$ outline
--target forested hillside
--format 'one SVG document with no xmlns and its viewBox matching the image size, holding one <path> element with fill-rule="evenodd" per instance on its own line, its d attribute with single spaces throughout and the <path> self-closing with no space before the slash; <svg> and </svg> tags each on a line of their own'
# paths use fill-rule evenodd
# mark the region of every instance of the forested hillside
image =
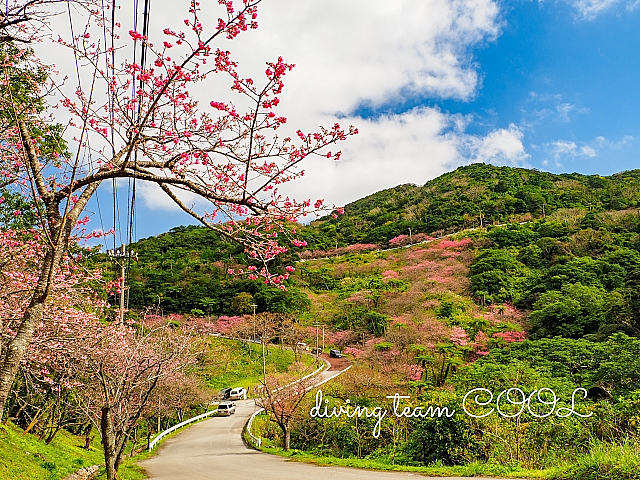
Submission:
<svg viewBox="0 0 640 480">
<path fill-rule="evenodd" d="M 488 237 L 492 242 L 482 254 L 486 261 L 472 268 L 474 293 L 484 301 L 509 301 L 530 309 L 537 300 L 536 292 L 556 288 L 549 283 L 532 285 L 542 269 L 567 261 L 572 257 L 598 257 L 615 244 L 634 250 L 638 223 L 633 214 L 640 201 L 640 169 L 607 177 L 566 174 L 558 175 L 526 169 L 473 164 L 443 175 L 421 186 L 404 185 L 376 193 L 346 206 L 345 213 L 334 219 L 330 216 L 298 229 L 298 238 L 307 241 L 307 247 L 295 247 L 270 265 L 273 271 L 283 272 L 283 266 L 292 264 L 298 259 L 369 250 L 412 243 L 439 234 L 498 223 L 543 220 L 534 226 L 510 229 L 505 233 L 492 233 Z M 248 314 L 256 303 L 258 311 L 297 312 L 308 309 L 308 300 L 294 285 L 285 292 L 228 274 L 229 268 L 252 264 L 239 246 L 224 239 L 204 227 L 177 227 L 166 234 L 141 240 L 132 246 L 140 259 L 130 265 L 130 306 L 135 309 L 153 308 L 158 312 L 192 312 L 206 314 Z M 600 280 L 581 284 L 590 287 L 617 289 L 624 283 L 629 293 L 631 279 L 604 286 Z M 623 213 L 601 215 L 605 211 Z M 490 268 L 486 264 L 503 265 Z M 573 269 L 575 262 L 565 268 Z"/>
<path fill-rule="evenodd" d="M 421 233 L 447 232 L 475 226 L 521 221 L 551 214 L 560 209 L 575 208 L 596 212 L 608 210 L 620 210 L 638 206 L 640 199 L 640 170 L 626 171 L 607 177 L 574 173 L 557 175 L 523 168 L 497 167 L 480 163 L 461 167 L 428 182 L 423 186 L 403 185 L 375 193 L 345 206 L 345 213 L 337 218 L 326 217 L 312 224 L 311 228 L 303 230 L 303 237 L 316 248 L 335 248 L 336 241 L 341 246 L 359 243 L 372 243 L 384 245 L 395 236 Z"/>
<path fill-rule="evenodd" d="M 193 312 L 197 315 L 251 313 L 253 303 L 258 304 L 257 311 L 286 312 L 304 309 L 309 301 L 294 288 L 284 291 L 269 287 L 258 281 L 249 280 L 228 274 L 228 269 L 240 265 L 246 266 L 249 260 L 239 245 L 222 238 L 214 232 L 204 227 L 176 227 L 167 233 L 139 241 L 130 248 L 137 254 L 137 260 L 128 263 L 129 275 L 129 300 L 131 308 L 138 310 L 146 308 L 154 313 Z M 283 264 L 289 264 L 293 261 L 290 255 L 283 255 L 273 262 L 272 271 L 280 271 Z M 96 261 L 109 263 L 104 254 Z M 112 269 L 118 268 L 113 264 Z"/>
</svg>

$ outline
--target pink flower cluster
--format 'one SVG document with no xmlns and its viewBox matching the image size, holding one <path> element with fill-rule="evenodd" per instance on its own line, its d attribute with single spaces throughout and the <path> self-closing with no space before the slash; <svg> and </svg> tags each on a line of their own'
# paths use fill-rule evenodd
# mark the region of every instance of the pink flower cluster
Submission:
<svg viewBox="0 0 640 480">
<path fill-rule="evenodd" d="M 459 240 L 444 240 L 439 243 L 439 246 L 444 249 L 464 249 L 471 245 L 472 241 L 471 239 L 466 238 Z"/>
<path fill-rule="evenodd" d="M 469 342 L 469 338 L 466 332 L 461 326 L 455 326 L 451 328 L 451 332 L 449 336 L 449 340 L 454 344 L 458 346 L 466 346 Z"/>
<path fill-rule="evenodd" d="M 434 238 L 424 233 L 419 233 L 411 236 L 407 235 L 400 235 L 389 240 L 389 246 L 393 248 L 396 247 L 400 247 L 413 244 L 421 243 L 434 240 Z"/>
<path fill-rule="evenodd" d="M 422 377 L 424 370 L 421 366 L 413 364 L 407 364 L 405 368 L 406 368 L 408 379 L 411 381 L 419 381 Z"/>
<path fill-rule="evenodd" d="M 230 334 L 236 328 L 244 322 L 244 317 L 240 316 L 231 316 L 233 317 L 225 316 L 220 316 L 217 322 L 217 331 L 222 334 Z"/>
<path fill-rule="evenodd" d="M 383 272 L 382 271 L 382 275 L 383 279 L 387 279 L 398 278 L 399 276 L 398 272 L 397 272 L 393 270 L 387 270 Z"/>
<path fill-rule="evenodd" d="M 355 358 L 359 358 L 364 352 L 363 350 L 353 347 L 348 347 L 343 350 L 345 354 L 353 356 Z"/>
</svg>

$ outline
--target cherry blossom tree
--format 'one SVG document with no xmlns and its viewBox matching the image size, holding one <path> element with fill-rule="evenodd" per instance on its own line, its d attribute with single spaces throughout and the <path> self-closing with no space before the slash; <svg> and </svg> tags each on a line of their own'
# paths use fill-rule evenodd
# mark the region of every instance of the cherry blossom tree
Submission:
<svg viewBox="0 0 640 480">
<path fill-rule="evenodd" d="M 170 383 L 180 384 L 185 367 L 195 362 L 196 356 L 189 337 L 175 333 L 167 326 L 155 329 L 143 334 L 136 333 L 131 326 L 113 324 L 103 327 L 92 345 L 93 351 L 89 361 L 85 394 L 91 400 L 87 403 L 88 413 L 100 425 L 107 477 L 108 480 L 114 480 L 124 454 L 127 443 L 139 421 L 145 414 L 153 414 L 155 403 L 153 395 L 159 385 Z"/>
<path fill-rule="evenodd" d="M 306 369 L 303 363 L 291 365 L 289 371 L 285 373 L 267 376 L 261 387 L 260 395 L 255 401 L 256 405 L 263 408 L 270 414 L 272 419 L 281 429 L 283 436 L 283 448 L 286 452 L 290 448 L 291 430 L 292 423 L 306 394 L 313 385 L 312 379 L 303 377 Z"/>
<path fill-rule="evenodd" d="M 296 232 L 289 225 L 298 217 L 324 208 L 323 201 L 297 200 L 280 193 L 281 185 L 303 175 L 302 162 L 312 154 L 339 160 L 341 152 L 325 148 L 358 132 L 355 128 L 342 129 L 338 124 L 312 132 L 287 133 L 286 119 L 276 113 L 284 85 L 283 78 L 293 67 L 280 57 L 266 64 L 263 80 L 244 77 L 229 51 L 220 48 L 223 41 L 231 40 L 246 30 L 257 28 L 258 0 L 219 0 L 220 18 L 210 26 L 201 19 L 218 17 L 213 11 L 202 12 L 199 2 L 191 0 L 182 31 L 165 28 L 158 42 L 137 31 L 121 32 L 113 11 L 102 2 L 78 1 L 86 10 L 86 26 L 77 29 L 75 38 L 66 39 L 55 30 L 48 40 L 71 50 L 78 62 L 81 78 L 90 79 L 67 96 L 68 88 L 54 82 L 46 66 L 52 59 L 29 59 L 22 47 L 0 65 L 2 128 L 3 136 L 0 145 L 0 181 L 21 192 L 35 205 L 41 237 L 46 240 L 37 280 L 10 342 L 6 345 L 0 363 L 0 419 L 15 376 L 56 283 L 56 273 L 78 227 L 90 221 L 82 213 L 102 182 L 127 178 L 156 185 L 171 200 L 198 221 L 225 236 L 241 243 L 256 263 L 240 273 L 254 279 L 262 276 L 267 283 L 281 285 L 289 274 L 275 275 L 267 270 L 268 261 L 287 249 L 283 239 L 299 246 L 305 244 L 289 237 Z M 19 40 L 19 44 L 42 40 L 41 28 L 65 1 L 13 0 L 0 22 L 5 41 Z M 241 106 L 220 93 L 199 101 L 191 93 L 197 84 L 225 75 Z M 125 45 L 140 47 L 150 64 L 128 60 L 116 61 Z M 31 103 L 16 98 L 17 82 L 13 79 L 21 70 L 23 78 L 29 79 Z M 54 106 L 70 118 L 64 129 L 47 117 Z M 184 193 L 198 196 L 210 206 L 200 211 L 185 200 Z M 106 33 L 104 42 L 97 39 L 95 32 Z"/>
<path fill-rule="evenodd" d="M 62 261 L 56 273 L 53 294 L 47 303 L 42 320 L 36 327 L 34 339 L 29 346 L 28 355 L 21 364 L 21 382 L 12 399 L 13 415 L 17 418 L 29 419 L 28 429 L 37 429 L 41 437 L 50 442 L 61 428 L 77 421 L 72 413 L 73 405 L 69 400 L 78 385 L 78 374 L 87 360 L 88 350 L 84 347 L 93 339 L 94 327 L 105 303 L 92 292 L 89 283 L 99 279 L 99 272 L 87 272 L 79 269 L 67 255 Z M 22 232 L 7 229 L 0 232 L 0 355 L 4 353 L 14 337 L 18 326 L 33 289 L 37 283 L 39 268 L 46 249 L 45 242 L 36 231 Z"/>
<path fill-rule="evenodd" d="M 69 0 L 5 0 L 0 11 L 0 43 L 6 43 L 10 42 L 19 43 L 30 43 L 46 34 L 46 28 L 52 13 L 52 8 L 61 4 L 67 4 Z M 89 9 L 98 4 L 93 0 L 73 0 L 75 5 Z"/>
<path fill-rule="evenodd" d="M 164 392 L 163 404 L 178 410 L 185 409 L 185 401 L 197 394 L 197 388 L 180 388 L 190 384 L 184 369 L 196 360 L 193 338 L 152 317 L 137 329 L 129 325 L 101 322 L 106 304 L 90 288 L 100 279 L 99 272 L 87 272 L 79 268 L 71 258 L 64 256 L 55 274 L 53 293 L 45 305 L 43 317 L 36 327 L 26 358 L 21 363 L 24 379 L 42 394 L 33 398 L 46 400 L 35 406 L 28 429 L 39 427 L 42 437 L 51 441 L 60 428 L 70 421 L 86 424 L 89 417 L 100 429 L 109 479 L 114 479 L 128 440 L 142 417 L 154 412 L 156 388 L 173 386 L 172 396 Z M 26 232 L 0 231 L 0 333 L 3 352 L 15 337 L 22 313 L 29 303 L 31 293 L 38 283 L 38 276 L 47 248 L 46 242 L 36 231 Z"/>
</svg>

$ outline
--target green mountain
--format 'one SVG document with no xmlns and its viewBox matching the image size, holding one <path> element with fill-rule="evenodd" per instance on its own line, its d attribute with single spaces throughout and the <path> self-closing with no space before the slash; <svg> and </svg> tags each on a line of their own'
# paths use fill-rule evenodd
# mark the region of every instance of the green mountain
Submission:
<svg viewBox="0 0 640 480">
<path fill-rule="evenodd" d="M 545 216 L 563 209 L 583 209 L 589 211 L 622 210 L 640 205 L 640 170 L 627 171 L 606 177 L 573 173 L 559 175 L 522 168 L 497 167 L 480 163 L 462 167 L 434 179 L 421 186 L 408 184 L 380 191 L 345 206 L 345 214 L 335 219 L 329 216 L 312 223 L 310 227 L 301 233 L 312 248 L 326 249 L 359 243 L 373 243 L 386 246 L 389 240 L 399 235 L 422 233 L 431 234 L 446 233 L 476 226 L 521 221 Z"/>
</svg>

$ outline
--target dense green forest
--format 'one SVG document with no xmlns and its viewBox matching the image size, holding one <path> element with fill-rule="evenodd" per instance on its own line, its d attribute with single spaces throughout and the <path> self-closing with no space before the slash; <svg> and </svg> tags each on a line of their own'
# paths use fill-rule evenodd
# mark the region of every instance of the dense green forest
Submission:
<svg viewBox="0 0 640 480">
<path fill-rule="evenodd" d="M 523 309 L 529 310 L 530 338 L 552 337 L 558 335 L 564 337 L 602 339 L 618 331 L 633 335 L 640 333 L 640 217 L 637 212 L 613 212 L 597 214 L 591 213 L 562 220 L 554 219 L 537 221 L 528 224 L 489 229 L 470 270 L 470 281 L 473 294 L 480 302 L 510 302 Z"/>
<path fill-rule="evenodd" d="M 137 260 L 128 261 L 129 306 L 134 309 L 148 308 L 154 313 L 194 313 L 198 315 L 223 314 L 243 314 L 252 312 L 251 305 L 257 304 L 257 312 L 269 311 L 281 313 L 305 309 L 308 302 L 305 296 L 294 288 L 284 291 L 269 287 L 258 281 L 246 280 L 228 274 L 228 268 L 251 263 L 240 246 L 221 237 L 213 231 L 202 227 L 188 226 L 174 228 L 170 232 L 142 240 L 132 245 L 131 249 L 137 254 Z M 272 271 L 282 270 L 282 265 L 291 264 L 292 258 L 286 255 L 273 262 Z M 108 258 L 104 255 L 97 257 L 98 262 L 109 262 Z M 111 268 L 115 271 L 118 267 L 112 263 Z"/>
</svg>

